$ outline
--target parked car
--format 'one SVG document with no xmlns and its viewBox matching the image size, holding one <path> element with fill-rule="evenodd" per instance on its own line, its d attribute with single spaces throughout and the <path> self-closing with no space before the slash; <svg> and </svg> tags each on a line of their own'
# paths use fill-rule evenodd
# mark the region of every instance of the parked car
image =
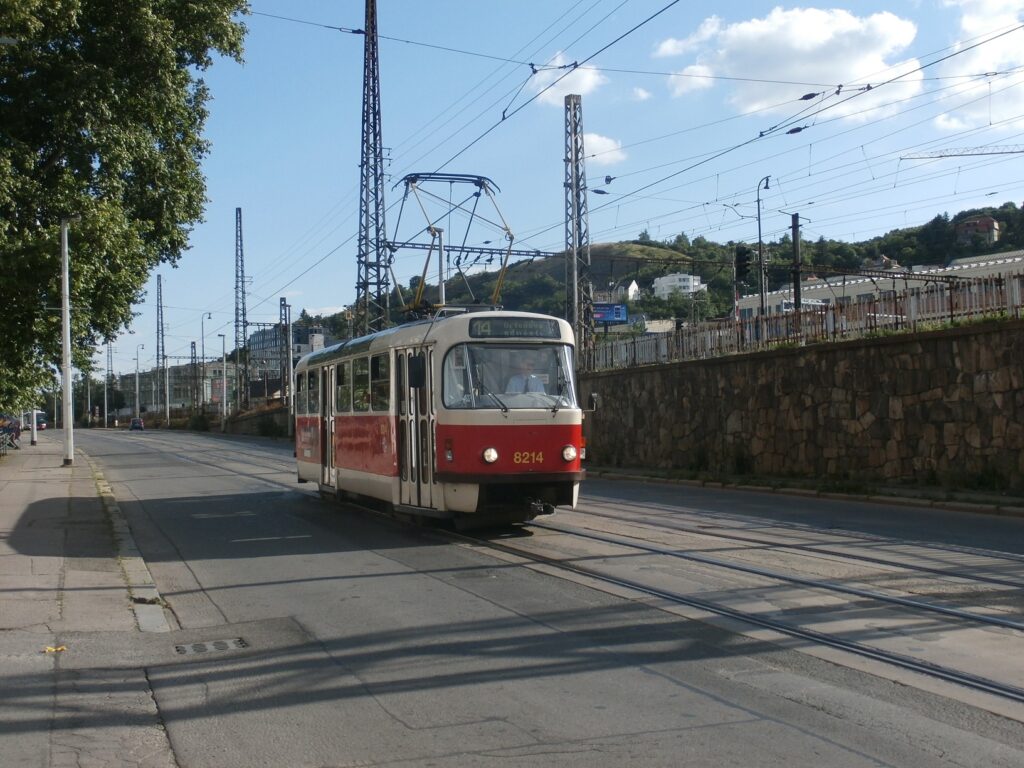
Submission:
<svg viewBox="0 0 1024 768">
<path fill-rule="evenodd" d="M 129 430 L 132 431 L 143 431 L 145 427 L 144 426 L 144 422 L 142 418 L 132 418 L 130 423 Z"/>
</svg>

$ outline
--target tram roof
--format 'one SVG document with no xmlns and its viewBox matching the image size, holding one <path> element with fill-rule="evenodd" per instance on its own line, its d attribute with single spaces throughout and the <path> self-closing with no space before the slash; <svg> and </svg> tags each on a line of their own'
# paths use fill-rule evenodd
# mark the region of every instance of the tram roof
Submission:
<svg viewBox="0 0 1024 768">
<path fill-rule="evenodd" d="M 387 349 L 396 346 L 412 345 L 424 343 L 431 330 L 440 326 L 450 327 L 460 324 L 468 326 L 470 318 L 478 317 L 483 313 L 493 312 L 505 317 L 546 318 L 558 320 L 560 328 L 569 325 L 564 320 L 536 313 L 505 310 L 490 307 L 478 308 L 473 307 L 456 313 L 440 314 L 432 318 L 412 321 L 338 343 L 309 353 L 300 359 L 296 368 L 304 368 L 314 365 L 323 364 L 336 359 L 373 350 Z"/>
</svg>

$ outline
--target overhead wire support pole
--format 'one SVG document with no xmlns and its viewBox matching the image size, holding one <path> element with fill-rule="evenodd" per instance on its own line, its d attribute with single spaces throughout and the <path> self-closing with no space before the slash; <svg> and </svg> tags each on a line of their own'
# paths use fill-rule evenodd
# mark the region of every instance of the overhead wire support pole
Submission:
<svg viewBox="0 0 1024 768">
<path fill-rule="evenodd" d="M 767 293 L 767 266 L 764 258 L 764 254 L 761 223 L 761 209 L 760 192 L 763 184 L 766 191 L 769 187 L 770 174 L 760 180 L 757 187 L 757 214 L 758 236 L 758 257 L 761 324 L 763 324 L 766 315 Z"/>
<path fill-rule="evenodd" d="M 565 97 L 566 134 L 565 177 L 566 205 L 567 319 L 573 326 L 578 348 L 587 351 L 593 342 L 593 296 L 590 274 L 591 260 L 589 234 L 589 216 L 588 212 L 581 96 L 577 94 L 570 94 Z"/>
<path fill-rule="evenodd" d="M 382 139 L 376 0 L 366 0 L 365 11 L 364 60 L 362 112 L 362 138 L 360 168 L 360 202 L 357 265 L 356 325 L 365 333 L 381 330 L 389 325 L 389 281 L 391 254 L 386 247 L 383 144 Z"/>
<path fill-rule="evenodd" d="M 166 391 L 166 384 L 167 366 L 165 344 L 165 333 L 163 311 L 162 276 L 158 274 L 157 283 L 157 330 L 156 363 L 157 391 L 162 396 Z M 169 425 L 169 405 L 165 399 L 165 419 Z M 162 369 L 165 387 L 161 388 L 158 383 Z"/>
</svg>

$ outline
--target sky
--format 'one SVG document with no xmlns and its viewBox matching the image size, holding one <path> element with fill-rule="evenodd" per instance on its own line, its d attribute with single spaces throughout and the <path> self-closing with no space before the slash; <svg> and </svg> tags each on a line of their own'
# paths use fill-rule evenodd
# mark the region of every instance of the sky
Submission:
<svg viewBox="0 0 1024 768">
<path fill-rule="evenodd" d="M 1023 149 L 1024 120 L 1024 0 L 864 0 L 818 6 L 684 0 L 380 0 L 378 18 L 382 135 L 387 157 L 385 200 L 388 238 L 421 241 L 426 215 L 437 217 L 450 201 L 469 204 L 467 184 L 423 183 L 419 195 L 405 195 L 407 174 L 435 172 L 484 176 L 493 182 L 495 205 L 482 197 L 475 220 L 456 213 L 441 220 L 447 242 L 504 244 L 497 221 L 506 221 L 516 248 L 556 252 L 564 248 L 565 94 L 581 95 L 591 243 L 634 239 L 644 230 L 657 241 L 677 237 L 757 243 L 759 198 L 763 239 L 770 242 L 789 230 L 792 212 L 801 215 L 803 238 L 856 241 L 931 220 L 936 214 L 1024 199 L 1024 153 L 976 154 L 983 147 Z M 192 340 L 211 359 L 234 346 L 236 209 L 241 209 L 249 323 L 277 322 L 279 297 L 311 313 L 334 313 L 355 300 L 363 57 L 363 0 L 251 0 L 244 65 L 223 58 L 200 75 L 210 88 L 206 211 L 177 267 L 154 270 L 133 325 L 113 343 L 115 374 L 156 365 L 157 275 L 162 275 L 166 351 L 173 365 L 188 357 Z M 425 251 L 403 250 L 395 254 L 394 277 L 404 285 L 424 271 Z M 95 364 L 103 370 L 106 352 L 98 351 Z"/>
</svg>

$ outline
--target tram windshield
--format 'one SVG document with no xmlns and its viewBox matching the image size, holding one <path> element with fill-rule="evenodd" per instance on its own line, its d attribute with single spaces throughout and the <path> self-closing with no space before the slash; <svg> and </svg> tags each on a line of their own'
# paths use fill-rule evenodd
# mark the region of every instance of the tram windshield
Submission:
<svg viewBox="0 0 1024 768">
<path fill-rule="evenodd" d="M 562 344 L 519 344 L 470 343 L 457 345 L 448 351 L 443 363 L 443 405 L 450 409 L 526 409 L 576 407 L 576 401 L 572 351 L 570 346 Z"/>
</svg>

